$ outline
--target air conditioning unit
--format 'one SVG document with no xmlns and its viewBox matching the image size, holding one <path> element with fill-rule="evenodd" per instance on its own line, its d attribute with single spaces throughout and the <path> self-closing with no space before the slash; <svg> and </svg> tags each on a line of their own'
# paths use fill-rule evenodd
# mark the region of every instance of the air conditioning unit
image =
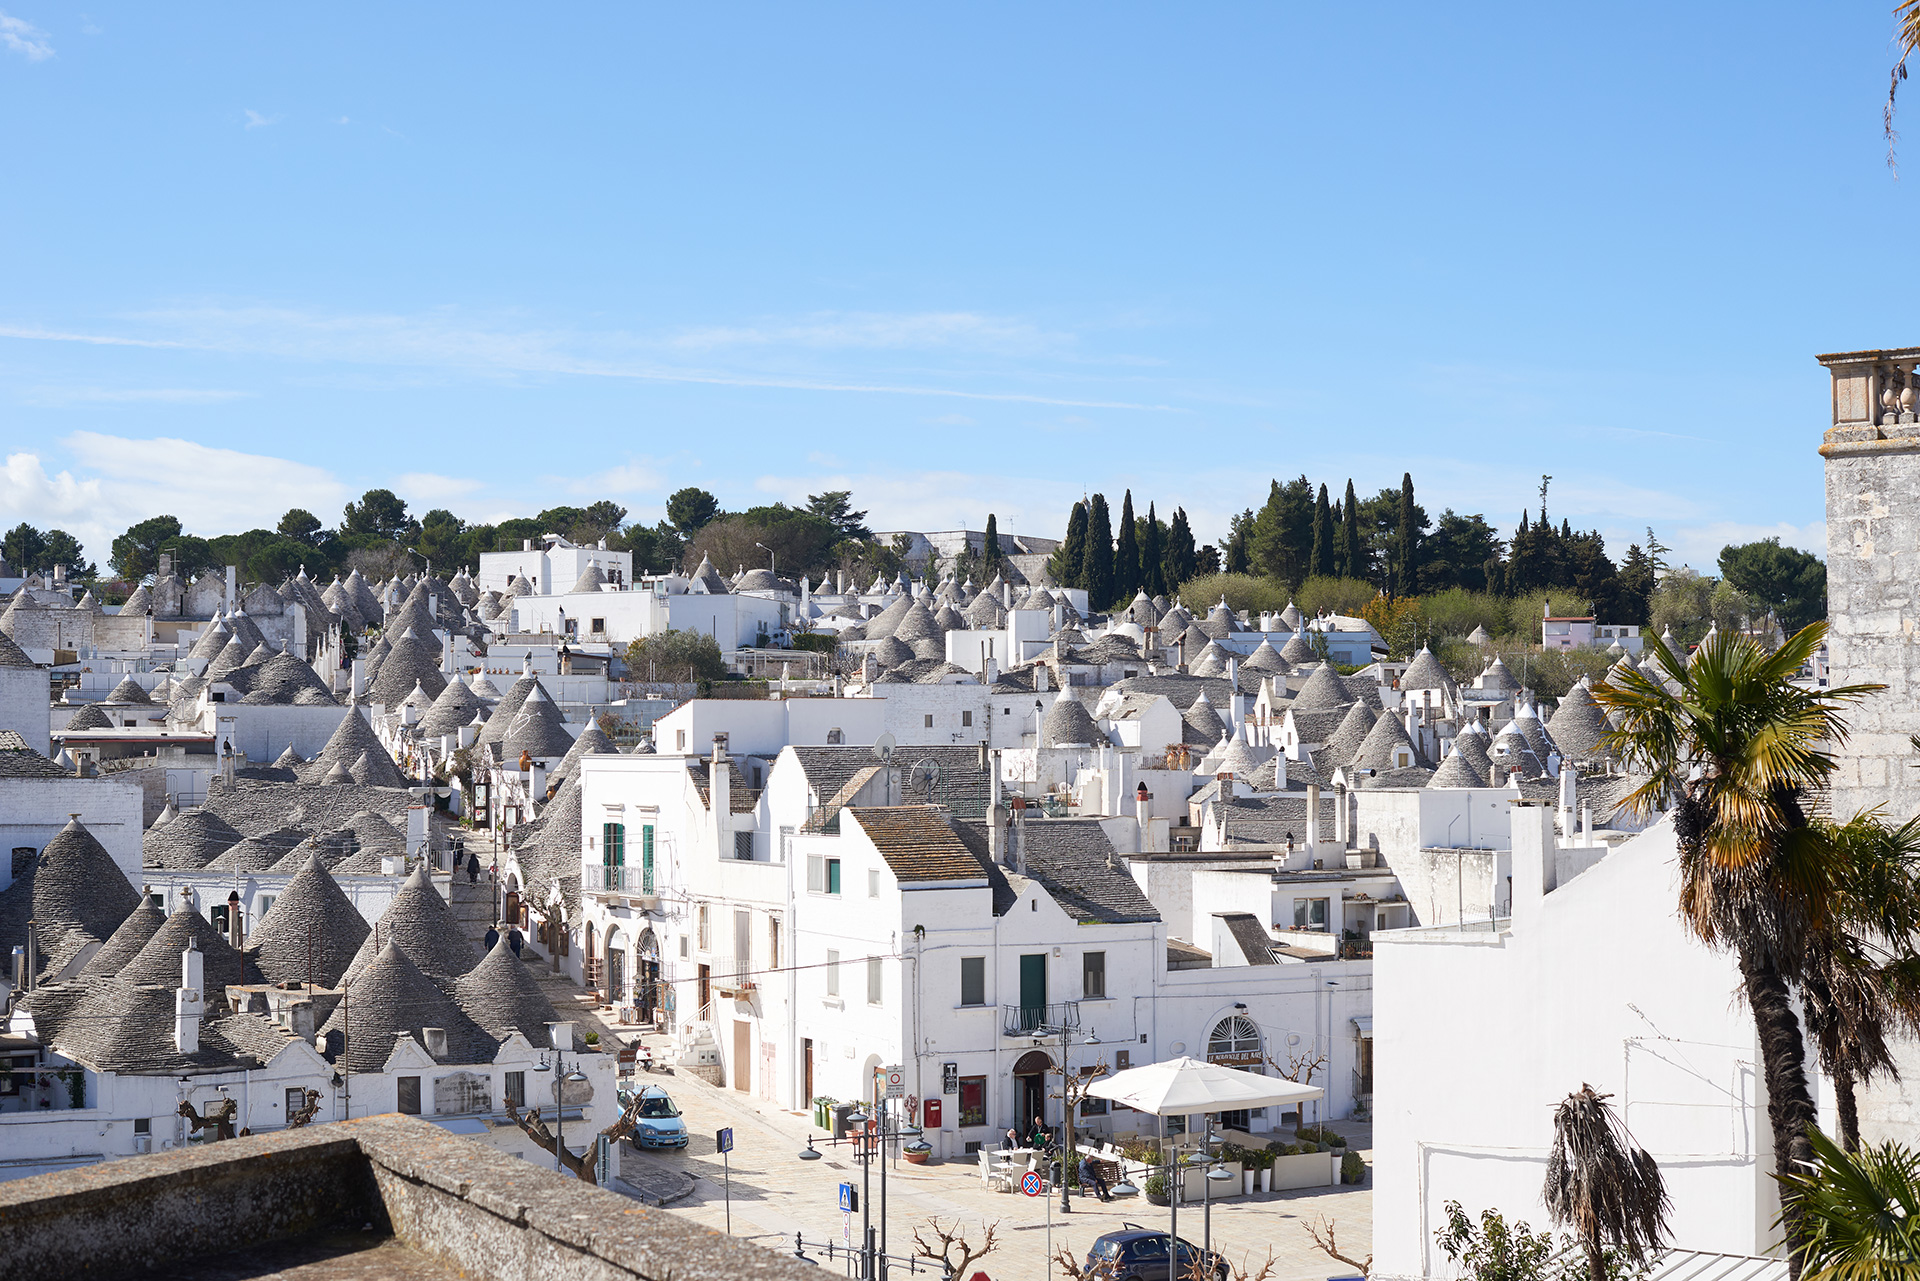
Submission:
<svg viewBox="0 0 1920 1281">
<path fill-rule="evenodd" d="M 133 1147 L 135 1154 L 149 1154 L 152 1150 L 152 1136 L 148 1134 L 138 1134 L 134 1136 Z"/>
</svg>

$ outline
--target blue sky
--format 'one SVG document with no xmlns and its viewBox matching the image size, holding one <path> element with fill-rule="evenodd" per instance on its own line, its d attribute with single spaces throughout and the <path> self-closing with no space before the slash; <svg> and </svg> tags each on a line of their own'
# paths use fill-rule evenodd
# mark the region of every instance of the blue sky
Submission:
<svg viewBox="0 0 1920 1281">
<path fill-rule="evenodd" d="M 166 6 L 0 0 L 0 101 L 7 141 L 0 195 L 0 520 L 70 528 L 97 553 L 129 522 L 169 510 L 202 534 L 269 525 L 294 504 L 336 521 L 343 501 L 376 484 L 478 521 L 611 496 L 650 521 L 675 487 L 697 483 L 734 508 L 850 487 L 879 528 L 999 527 L 1058 536 L 1070 501 L 1092 489 L 1188 508 L 1204 541 L 1279 475 L 1380 489 L 1411 469 L 1427 510 L 1479 511 L 1508 528 L 1550 472 L 1553 514 L 1604 530 L 1616 555 L 1650 523 L 1681 558 L 1705 565 L 1726 540 L 1772 534 L 1823 551 L 1820 438 L 1828 395 L 1814 352 L 1919 343 L 1904 260 L 1920 185 L 1920 96 L 1908 180 L 1887 171 L 1878 120 L 1893 30 L 1886 5 L 1445 6 Z"/>
</svg>

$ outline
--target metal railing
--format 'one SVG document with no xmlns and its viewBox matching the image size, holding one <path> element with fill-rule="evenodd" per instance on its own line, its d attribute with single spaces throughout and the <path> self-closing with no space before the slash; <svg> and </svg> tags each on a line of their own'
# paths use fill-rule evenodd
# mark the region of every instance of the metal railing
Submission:
<svg viewBox="0 0 1920 1281">
<path fill-rule="evenodd" d="M 1003 1005 L 1003 1033 L 1008 1036 L 1026 1036 L 1056 1034 L 1080 1027 L 1079 1002 L 1063 1002 L 1038 1005 Z"/>
<path fill-rule="evenodd" d="M 588 888 L 606 892 L 639 895 L 651 895 L 656 893 L 654 876 L 643 866 L 607 865 L 590 865 L 584 868 L 583 882 Z"/>
</svg>

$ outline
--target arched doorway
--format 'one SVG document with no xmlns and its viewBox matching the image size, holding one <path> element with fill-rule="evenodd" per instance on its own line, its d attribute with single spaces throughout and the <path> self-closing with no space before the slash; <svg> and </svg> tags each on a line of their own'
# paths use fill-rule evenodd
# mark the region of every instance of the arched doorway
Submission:
<svg viewBox="0 0 1920 1281">
<path fill-rule="evenodd" d="M 626 938 L 618 926 L 608 926 L 605 948 L 606 974 L 605 1001 L 610 1006 L 617 1006 L 625 999 L 626 967 Z"/>
<path fill-rule="evenodd" d="M 596 988 L 600 986 L 601 971 L 602 967 L 597 959 L 595 927 L 590 920 L 584 924 L 583 977 L 586 986 Z M 556 947 L 554 954 L 556 961 L 559 953 Z"/>
<path fill-rule="evenodd" d="M 1037 1049 L 1024 1054 L 1013 1066 L 1014 1093 L 1013 1114 L 1010 1124 L 1024 1143 L 1031 1132 L 1037 1117 L 1045 1124 L 1048 1117 L 1046 1075 L 1053 1067 L 1049 1054 Z"/>
<path fill-rule="evenodd" d="M 1253 1020 L 1243 1015 L 1233 1015 L 1218 1021 L 1208 1038 L 1206 1056 L 1208 1062 L 1265 1075 L 1266 1064 L 1261 1033 Z M 1219 1113 L 1220 1123 L 1223 1128 L 1248 1131 L 1255 1116 L 1264 1116 L 1264 1109 L 1240 1109 Z"/>
<path fill-rule="evenodd" d="M 635 996 L 641 1022 L 653 1022 L 658 1001 L 658 986 L 660 970 L 658 942 L 653 929 L 647 928 L 639 937 L 637 950 L 638 956 Z"/>
<path fill-rule="evenodd" d="M 504 892 L 499 920 L 504 924 L 514 926 L 521 924 L 520 917 L 521 912 L 519 884 L 516 874 L 509 872 L 503 883 Z"/>
</svg>

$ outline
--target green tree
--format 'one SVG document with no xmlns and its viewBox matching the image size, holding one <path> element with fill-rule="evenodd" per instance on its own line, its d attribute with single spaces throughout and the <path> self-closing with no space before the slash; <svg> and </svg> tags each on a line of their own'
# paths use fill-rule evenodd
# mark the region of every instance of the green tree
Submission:
<svg viewBox="0 0 1920 1281">
<path fill-rule="evenodd" d="M 39 571 L 47 546 L 46 533 L 26 522 L 22 522 L 6 533 L 0 544 L 0 556 L 22 576 Z"/>
<path fill-rule="evenodd" d="M 1183 507 L 1176 509 L 1170 525 L 1163 557 L 1165 572 L 1166 590 L 1170 593 L 1178 591 L 1181 585 L 1195 575 L 1199 560 L 1190 523 Z M 1217 564 L 1209 567 L 1209 573 L 1217 569 Z"/>
<path fill-rule="evenodd" d="M 445 509 L 434 509 L 421 518 L 419 535 L 414 544 L 415 549 L 432 564 L 435 573 L 444 576 L 450 575 L 468 563 L 468 546 L 464 521 Z"/>
<path fill-rule="evenodd" d="M 1796 631 L 1809 622 L 1826 618 L 1826 567 L 1818 558 L 1796 548 L 1782 546 L 1777 536 L 1760 541 L 1723 547 L 1717 560 L 1723 578 L 1757 606 L 1774 614 L 1785 631 Z"/>
<path fill-rule="evenodd" d="M 1331 577 L 1335 574 L 1336 556 L 1334 528 L 1327 487 L 1324 483 L 1319 486 L 1313 514 L 1311 552 L 1309 560 L 1309 576 Z"/>
<path fill-rule="evenodd" d="M 284 537 L 311 545 L 316 545 L 324 528 L 319 519 L 306 509 L 294 508 L 288 510 L 282 517 L 277 527 L 277 532 Z"/>
<path fill-rule="evenodd" d="M 717 569 L 729 574 L 742 567 L 767 567 L 770 552 L 773 559 L 772 567 L 781 577 L 816 576 L 835 564 L 835 548 L 842 540 L 836 527 L 823 517 L 806 510 L 775 504 L 720 517 L 699 528 L 682 556 L 691 569 L 703 556 L 710 558 Z"/>
<path fill-rule="evenodd" d="M 1360 509 L 1353 482 L 1348 479 L 1342 504 L 1342 530 L 1336 553 L 1335 570 L 1337 576 L 1358 579 L 1371 579 L 1370 568 L 1367 563 L 1360 525 Z"/>
<path fill-rule="evenodd" d="M 181 522 L 176 516 L 162 515 L 138 522 L 111 543 L 110 565 L 121 578 L 135 582 L 157 571 L 159 554 L 165 543 L 181 535 Z"/>
<path fill-rule="evenodd" d="M 1283 485 L 1272 481 L 1268 501 L 1256 518 L 1252 539 L 1253 563 L 1259 571 L 1293 588 L 1306 579 L 1312 547 L 1313 511 L 1313 490 L 1308 478 L 1303 475 Z"/>
<path fill-rule="evenodd" d="M 727 673 L 723 652 L 714 637 L 690 630 L 669 629 L 636 639 L 629 644 L 626 654 L 628 668 L 634 679 L 682 684 L 723 680 Z"/>
<path fill-rule="evenodd" d="M 1165 568 L 1168 526 L 1156 517 L 1154 503 L 1150 501 L 1148 515 L 1141 520 L 1138 535 L 1142 588 L 1151 597 L 1163 595 L 1169 590 Z"/>
<path fill-rule="evenodd" d="M 66 531 L 55 528 L 47 531 L 40 569 L 49 570 L 56 565 L 66 566 L 69 579 L 93 579 L 97 574 L 97 566 L 86 558 L 85 551 L 79 540 Z"/>
<path fill-rule="evenodd" d="M 1055 583 L 1064 587 L 1084 587 L 1083 575 L 1088 523 L 1087 503 L 1076 501 L 1072 508 L 1063 542 L 1049 559 L 1048 572 Z"/>
<path fill-rule="evenodd" d="M 1911 1281 L 1915 1259 L 1920 1257 L 1920 1155 L 1891 1141 L 1851 1155 L 1815 1128 L 1807 1134 L 1814 1161 L 1808 1166 L 1791 1170 L 1782 1177 L 1783 1212 L 1775 1225 L 1788 1227 L 1788 1242 L 1801 1266 L 1802 1281 Z"/>
<path fill-rule="evenodd" d="M 1652 560 L 1639 544 L 1632 544 L 1620 565 L 1617 585 L 1615 622 L 1632 625 L 1646 626 L 1648 622 L 1650 603 L 1656 584 Z"/>
<path fill-rule="evenodd" d="M 1503 548 L 1496 530 L 1479 514 L 1461 515 L 1448 508 L 1440 517 L 1432 534 L 1423 541 L 1420 574 L 1422 592 L 1433 592 L 1455 587 L 1477 593 L 1490 590 L 1486 566 L 1499 561 Z"/>
<path fill-rule="evenodd" d="M 1107 501 L 1102 493 L 1094 493 L 1088 504 L 1086 541 L 1081 570 L 1082 586 L 1087 592 L 1089 610 L 1104 610 L 1111 601 L 1114 591 L 1114 558 L 1111 520 Z"/>
<path fill-rule="evenodd" d="M 1140 548 L 1130 488 L 1124 492 L 1123 503 L 1117 527 L 1117 544 L 1115 549 L 1111 600 L 1122 606 L 1131 601 L 1141 584 Z"/>
<path fill-rule="evenodd" d="M 1413 484 L 1409 473 L 1404 473 L 1399 496 L 1395 559 L 1395 585 L 1397 595 L 1410 596 L 1417 594 L 1419 589 L 1419 537 L 1422 529 L 1416 522 L 1416 509 Z"/>
<path fill-rule="evenodd" d="M 621 528 L 628 513 L 627 508 L 610 500 L 596 500 L 583 510 L 580 522 L 575 531 L 583 536 L 574 541 L 586 543 L 595 543 L 602 538 L 609 538 Z"/>
<path fill-rule="evenodd" d="M 388 489 L 369 489 L 358 503 L 349 503 L 344 507 L 342 533 L 380 540 L 407 541 L 417 533 L 417 526 L 408 516 L 405 502 Z"/>
<path fill-rule="evenodd" d="M 1648 780 L 1627 797 L 1625 807 L 1646 817 L 1671 797 L 1679 852 L 1680 914 L 1685 926 L 1707 946 L 1728 949 L 1736 957 L 1746 1003 L 1755 1018 L 1778 1177 L 1783 1178 L 1814 1159 L 1809 1137 L 1816 1116 L 1806 1077 L 1806 1046 L 1790 986 L 1802 973 L 1809 928 L 1837 905 L 1833 876 L 1844 851 L 1809 821 L 1802 798 L 1819 796 L 1834 768 L 1830 748 L 1845 741 L 1849 730 L 1839 711 L 1884 687 L 1853 684 L 1824 690 L 1801 687 L 1793 678 L 1825 640 L 1826 625 L 1815 622 L 1769 653 L 1743 634 L 1719 633 L 1683 662 L 1662 645 L 1652 646 L 1664 683 L 1635 670 L 1594 685 L 1594 699 L 1617 716 L 1617 726 L 1601 743 Z M 1789 1237 L 1799 1236 L 1799 1210 L 1791 1197 L 1782 1210 Z"/>
<path fill-rule="evenodd" d="M 806 510 L 826 520 L 834 526 L 842 538 L 863 541 L 872 537 L 872 532 L 864 523 L 868 512 L 852 510 L 851 491 L 842 490 L 809 496 Z"/>
<path fill-rule="evenodd" d="M 711 493 L 696 487 L 686 487 L 677 491 L 668 498 L 666 509 L 667 520 L 671 527 L 684 538 L 690 538 L 719 514 L 718 502 Z"/>
<path fill-rule="evenodd" d="M 989 512 L 983 535 L 983 548 L 981 560 L 982 571 L 989 579 L 992 574 L 999 572 L 1004 563 L 1005 554 L 1000 545 L 996 514 Z"/>
<path fill-rule="evenodd" d="M 183 578 L 188 578 L 226 564 L 214 550 L 208 540 L 192 535 L 180 534 L 166 540 L 161 545 L 159 550 L 172 556 L 174 572 Z"/>
<path fill-rule="evenodd" d="M 1254 566 L 1253 542 L 1257 519 L 1252 509 L 1246 509 L 1229 519 L 1228 542 L 1222 553 L 1224 572 L 1232 574 L 1245 574 L 1253 572 Z M 1208 563 L 1206 556 L 1201 556 L 1199 573 L 1206 574 L 1221 572 L 1220 566 Z"/>
</svg>

